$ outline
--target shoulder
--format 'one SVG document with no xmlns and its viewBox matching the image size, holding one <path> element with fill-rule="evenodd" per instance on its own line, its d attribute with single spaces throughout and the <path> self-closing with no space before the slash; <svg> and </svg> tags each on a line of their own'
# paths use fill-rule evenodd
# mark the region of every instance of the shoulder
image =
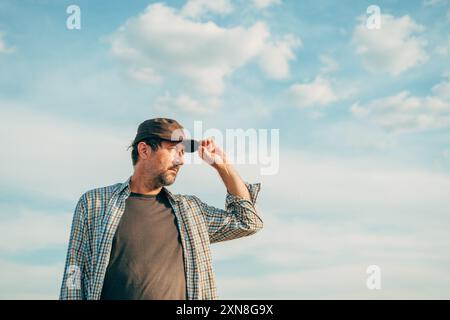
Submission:
<svg viewBox="0 0 450 320">
<path fill-rule="evenodd" d="M 174 197 L 180 201 L 186 202 L 189 203 L 194 203 L 200 205 L 201 203 L 201 201 L 197 196 L 193 195 L 179 194 L 175 194 Z"/>
<path fill-rule="evenodd" d="M 97 203 L 108 202 L 111 198 L 114 193 L 114 192 L 118 190 L 122 184 L 123 183 L 117 183 L 112 185 L 91 189 L 87 191 L 82 194 L 78 202 L 84 205 L 87 206 Z"/>
</svg>

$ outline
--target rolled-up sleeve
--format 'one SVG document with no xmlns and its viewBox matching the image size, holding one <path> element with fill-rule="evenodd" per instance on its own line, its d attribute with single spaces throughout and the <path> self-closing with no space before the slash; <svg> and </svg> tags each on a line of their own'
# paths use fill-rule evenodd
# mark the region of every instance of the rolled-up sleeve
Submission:
<svg viewBox="0 0 450 320">
<path fill-rule="evenodd" d="M 208 226 L 208 232 L 211 243 L 225 241 L 240 238 L 254 234 L 263 228 L 263 222 L 257 212 L 256 205 L 256 201 L 262 184 L 258 183 L 251 184 L 244 182 L 250 194 L 251 201 L 227 192 L 225 204 L 225 210 L 211 206 L 201 201 L 197 198 L 200 204 L 201 210 Z"/>
</svg>

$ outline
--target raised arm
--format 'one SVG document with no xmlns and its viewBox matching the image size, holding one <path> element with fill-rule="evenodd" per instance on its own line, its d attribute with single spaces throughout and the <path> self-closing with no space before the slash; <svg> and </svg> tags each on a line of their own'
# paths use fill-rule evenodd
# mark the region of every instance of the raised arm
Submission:
<svg viewBox="0 0 450 320">
<path fill-rule="evenodd" d="M 221 148 L 215 144 L 214 139 L 207 139 L 202 141 L 199 147 L 199 153 L 200 157 L 217 170 L 227 190 L 225 206 L 225 210 L 216 208 L 205 203 L 196 198 L 201 207 L 204 216 L 208 225 L 208 231 L 211 243 L 235 239 L 253 234 L 263 228 L 263 220 L 258 216 L 255 205 L 257 196 L 260 190 L 260 184 L 250 184 L 243 181 L 235 169 L 228 162 L 225 154 Z"/>
</svg>

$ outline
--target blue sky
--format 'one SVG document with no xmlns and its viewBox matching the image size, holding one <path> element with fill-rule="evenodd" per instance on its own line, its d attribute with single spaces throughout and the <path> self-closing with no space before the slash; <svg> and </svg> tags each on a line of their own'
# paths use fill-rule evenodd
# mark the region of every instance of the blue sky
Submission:
<svg viewBox="0 0 450 320">
<path fill-rule="evenodd" d="M 450 8 L 448 0 L 386 1 L 195 1 L 107 1 L 2 1 L 0 5 L 0 110 L 2 161 L 0 176 L 0 271 L 1 298 L 56 298 L 62 274 L 72 211 L 79 196 L 88 189 L 125 180 L 133 172 L 127 148 L 140 121 L 157 116 L 173 117 L 192 131 L 194 121 L 203 121 L 203 128 L 234 129 L 280 129 L 280 172 L 270 176 L 261 175 L 258 165 L 237 165 L 244 180 L 263 183 L 258 205 L 266 228 L 250 238 L 212 246 L 220 298 L 446 298 L 450 297 L 448 215 L 450 187 Z M 194 194 L 216 206 L 223 206 L 225 189 L 210 167 L 187 165 L 171 188 L 178 193 Z M 370 291 L 365 287 L 366 268 L 374 263 L 382 269 L 383 290 Z M 381 29 L 371 30 L 366 27 L 366 8 L 374 3 L 381 9 Z M 73 3 L 81 8 L 81 30 L 66 29 L 67 7 Z"/>
</svg>

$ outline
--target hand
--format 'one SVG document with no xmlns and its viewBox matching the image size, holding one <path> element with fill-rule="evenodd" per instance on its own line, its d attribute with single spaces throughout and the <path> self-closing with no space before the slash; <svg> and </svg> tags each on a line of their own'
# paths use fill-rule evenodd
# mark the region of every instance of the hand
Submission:
<svg viewBox="0 0 450 320">
<path fill-rule="evenodd" d="M 221 165 L 227 164 L 226 156 L 224 152 L 215 142 L 213 138 L 208 138 L 200 141 L 198 152 L 200 157 L 214 168 L 218 168 Z"/>
</svg>

